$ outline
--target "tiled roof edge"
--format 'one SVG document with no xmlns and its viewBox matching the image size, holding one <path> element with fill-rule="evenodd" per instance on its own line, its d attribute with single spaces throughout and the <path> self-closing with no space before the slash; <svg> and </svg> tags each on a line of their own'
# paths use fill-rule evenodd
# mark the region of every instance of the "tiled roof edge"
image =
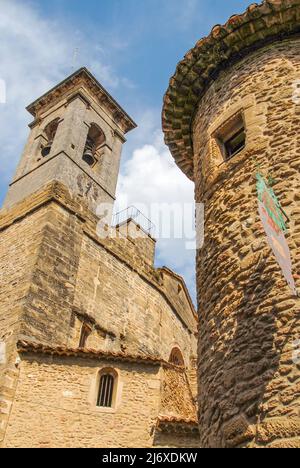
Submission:
<svg viewBox="0 0 300 468">
<path fill-rule="evenodd" d="M 198 41 L 194 48 L 189 51 L 178 65 L 175 73 L 170 82 L 169 87 L 165 95 L 162 116 L 162 124 L 166 142 L 177 164 L 190 179 L 194 180 L 193 146 L 191 135 L 191 128 L 195 111 L 198 103 L 212 81 L 216 79 L 220 70 L 225 68 L 234 59 L 239 60 L 251 51 L 259 49 L 276 40 L 282 40 L 300 32 L 300 0 L 265 0 L 260 4 L 252 3 L 243 14 L 232 16 L 225 25 L 216 25 L 208 36 Z"/>
</svg>

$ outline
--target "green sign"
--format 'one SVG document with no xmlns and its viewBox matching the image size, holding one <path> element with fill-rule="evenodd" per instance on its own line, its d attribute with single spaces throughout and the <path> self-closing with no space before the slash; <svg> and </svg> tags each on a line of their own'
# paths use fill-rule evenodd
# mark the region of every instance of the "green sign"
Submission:
<svg viewBox="0 0 300 468">
<path fill-rule="evenodd" d="M 273 221 L 279 230 L 286 232 L 287 230 L 281 205 L 274 192 L 272 188 L 268 186 L 262 175 L 258 173 L 257 176 L 257 188 L 259 201 L 263 204 L 269 216 Z"/>
<path fill-rule="evenodd" d="M 283 211 L 281 205 L 274 192 L 268 185 L 261 174 L 257 174 L 257 188 L 258 196 L 259 214 L 270 246 L 289 286 L 294 295 L 297 295 L 297 291 L 292 270 L 292 264 L 289 246 L 285 237 L 285 233 L 287 229 L 283 215 Z"/>
</svg>

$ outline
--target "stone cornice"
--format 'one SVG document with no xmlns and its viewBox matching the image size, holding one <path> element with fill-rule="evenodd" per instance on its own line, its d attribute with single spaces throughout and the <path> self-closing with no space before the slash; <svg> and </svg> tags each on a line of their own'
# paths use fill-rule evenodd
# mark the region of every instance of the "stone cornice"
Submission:
<svg viewBox="0 0 300 468">
<path fill-rule="evenodd" d="M 192 433 L 196 436 L 199 435 L 199 429 L 198 420 L 191 418 L 186 418 L 175 416 L 159 416 L 156 427 L 158 431 L 162 432 L 177 433 Z"/>
<path fill-rule="evenodd" d="M 158 366 L 164 369 L 170 369 L 181 374 L 185 374 L 185 369 L 176 365 L 166 361 L 163 359 L 149 355 L 139 354 L 132 354 L 124 352 L 116 352 L 92 349 L 93 348 L 73 348 L 65 346 L 54 346 L 42 343 L 24 340 L 24 339 L 17 340 L 17 351 L 21 354 L 32 354 L 42 355 L 40 354 L 62 357 L 72 357 L 112 361 L 138 363 L 147 365 Z"/>
<path fill-rule="evenodd" d="M 141 355 L 133 355 L 126 353 L 119 352 L 119 353 L 105 351 L 92 349 L 74 348 L 70 348 L 63 346 L 51 346 L 40 343 L 36 343 L 20 340 L 17 344 L 17 348 L 20 353 L 29 353 L 42 354 L 56 356 L 86 358 L 102 360 L 115 361 L 131 362 L 149 365 L 157 365 L 159 366 L 169 364 L 162 360 L 151 356 Z"/>
<path fill-rule="evenodd" d="M 125 134 L 138 126 L 136 124 L 131 118 L 113 98 L 96 79 L 86 68 L 81 68 L 31 104 L 27 107 L 27 111 L 31 113 L 34 117 L 36 119 L 46 110 L 55 105 L 65 97 L 68 99 L 74 95 L 74 90 L 79 91 L 82 87 L 86 87 L 99 105 L 103 106 L 110 114 L 115 122 L 120 126 Z"/>
<path fill-rule="evenodd" d="M 162 117 L 162 123 L 165 136 L 165 141 L 174 157 L 177 164 L 188 177 L 193 180 L 194 176 L 192 133 L 191 128 L 195 111 L 199 101 L 209 86 L 218 76 L 220 71 L 235 61 L 239 60 L 249 53 L 275 41 L 282 40 L 300 32 L 300 0 L 266 0 L 259 5 L 255 3 L 249 6 L 245 13 L 238 15 L 233 15 L 224 26 L 216 25 L 212 30 L 209 36 L 197 42 L 196 46 L 187 53 L 184 58 L 178 65 L 165 96 Z"/>
</svg>

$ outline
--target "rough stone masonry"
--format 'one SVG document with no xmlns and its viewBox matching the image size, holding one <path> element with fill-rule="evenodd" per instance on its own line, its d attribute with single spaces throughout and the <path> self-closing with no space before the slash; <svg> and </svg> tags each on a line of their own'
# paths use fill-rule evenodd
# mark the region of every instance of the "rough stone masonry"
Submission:
<svg viewBox="0 0 300 468">
<path fill-rule="evenodd" d="M 300 141 L 299 137 L 300 109 L 297 93 L 300 77 L 300 0 L 268 0 L 259 5 L 253 3 L 243 15 L 234 15 L 224 26 L 216 25 L 209 36 L 199 41 L 178 66 L 164 100 L 163 123 L 166 140 L 178 165 L 196 184 L 196 201 L 205 204 L 205 241 L 197 259 L 197 278 L 199 309 L 199 419 L 202 447 L 249 447 L 300 448 L 300 361 L 293 359 L 294 345 L 300 334 L 300 301 L 291 292 L 271 251 L 258 214 L 255 176 L 258 171 L 273 182 L 273 188 L 288 216 L 288 241 L 291 252 L 295 277 L 299 289 L 300 245 Z"/>
</svg>

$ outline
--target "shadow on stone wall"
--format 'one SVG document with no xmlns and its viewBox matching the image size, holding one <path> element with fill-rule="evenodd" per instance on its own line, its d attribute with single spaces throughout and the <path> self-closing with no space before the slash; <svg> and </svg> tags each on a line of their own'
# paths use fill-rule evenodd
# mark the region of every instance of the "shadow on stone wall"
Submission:
<svg viewBox="0 0 300 468">
<path fill-rule="evenodd" d="M 237 325 L 224 366 L 223 387 L 226 393 L 220 404 L 224 416 L 223 425 L 221 429 L 221 443 L 222 447 L 250 446 L 259 444 L 257 430 L 257 424 L 261 424 L 265 418 L 264 409 L 264 404 L 267 399 L 267 388 L 278 370 L 281 354 L 275 345 L 275 341 L 277 333 L 276 320 L 276 298 L 270 294 L 275 286 L 276 281 L 271 273 L 264 274 L 267 261 L 262 258 L 254 267 L 250 276 L 243 288 L 243 297 L 236 315 Z"/>
<path fill-rule="evenodd" d="M 206 393 L 205 413 L 201 421 L 210 419 L 208 435 L 203 434 L 200 417 L 200 429 L 204 446 L 229 448 L 234 447 L 248 447 L 256 443 L 256 428 L 258 423 L 263 421 L 264 417 L 262 406 L 265 401 L 267 388 L 278 369 L 280 360 L 280 353 L 274 345 L 277 333 L 275 300 L 271 294 L 276 281 L 271 274 L 264 274 L 267 262 L 261 257 L 253 267 L 250 275 L 244 282 L 242 289 L 238 282 L 235 285 L 240 297 L 239 306 L 235 308 L 236 329 L 232 338 L 227 343 L 223 352 L 213 356 L 213 366 L 216 371 L 215 375 L 211 373 L 208 387 L 202 390 Z M 224 308 L 220 312 L 221 320 L 224 321 Z M 224 339 L 222 332 L 219 341 Z"/>
<path fill-rule="evenodd" d="M 226 356 L 223 379 L 224 397 L 220 404 L 223 414 L 223 425 L 221 429 L 221 447 L 240 447 L 263 446 L 268 442 L 268 436 L 265 440 L 260 430 L 272 404 L 268 404 L 274 396 L 274 390 L 277 384 L 269 385 L 274 380 L 280 365 L 281 354 L 285 344 L 278 341 L 278 331 L 276 323 L 276 318 L 278 314 L 276 295 L 277 284 L 276 286 L 276 274 L 267 267 L 275 264 L 266 251 L 260 257 L 243 289 L 243 296 L 236 315 L 237 325 L 230 347 L 230 351 Z M 264 273 L 267 269 L 269 273 Z"/>
</svg>

